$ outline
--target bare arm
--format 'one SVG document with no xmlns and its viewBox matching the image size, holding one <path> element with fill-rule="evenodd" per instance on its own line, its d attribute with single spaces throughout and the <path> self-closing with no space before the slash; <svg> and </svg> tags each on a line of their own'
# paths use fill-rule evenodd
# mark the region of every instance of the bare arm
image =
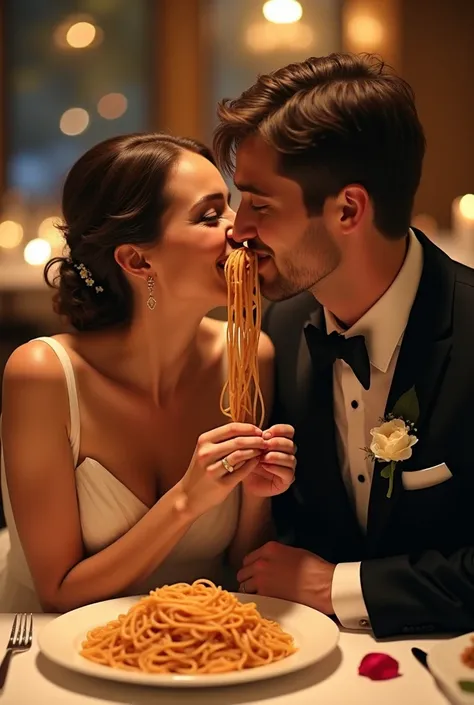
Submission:
<svg viewBox="0 0 474 705">
<path fill-rule="evenodd" d="M 18 532 L 40 601 L 46 610 L 63 611 L 119 594 L 146 577 L 161 563 L 199 515 L 209 507 L 194 506 L 203 501 L 219 503 L 242 478 L 242 471 L 237 471 L 232 478 L 222 478 L 206 469 L 215 459 L 217 446 L 208 441 L 198 448 L 184 479 L 157 502 L 138 523 L 114 543 L 91 557 L 85 557 L 75 485 L 75 471 L 67 431 L 69 412 L 66 386 L 62 369 L 53 352 L 37 341 L 20 348 L 11 357 L 5 370 L 4 385 L 3 445 L 8 489 Z M 176 511 L 176 502 L 182 495 L 184 483 L 188 497 L 197 497 L 184 511 Z M 228 453 L 233 442 L 223 428 L 213 432 Z M 243 448 L 242 439 L 236 439 L 234 447 Z"/>
</svg>

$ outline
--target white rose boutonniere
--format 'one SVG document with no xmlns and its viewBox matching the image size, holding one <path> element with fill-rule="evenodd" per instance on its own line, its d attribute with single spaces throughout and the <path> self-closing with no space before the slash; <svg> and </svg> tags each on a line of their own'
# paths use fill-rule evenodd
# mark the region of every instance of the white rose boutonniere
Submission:
<svg viewBox="0 0 474 705">
<path fill-rule="evenodd" d="M 419 405 L 414 386 L 400 398 L 395 405 L 392 412 L 382 419 L 381 425 L 370 430 L 372 441 L 369 448 L 364 450 L 375 460 L 386 464 L 381 472 L 381 476 L 389 480 L 389 485 L 386 497 L 390 498 L 392 494 L 394 475 L 397 463 L 409 459 L 412 454 L 412 448 L 418 441 L 415 425 L 419 416 Z"/>
</svg>

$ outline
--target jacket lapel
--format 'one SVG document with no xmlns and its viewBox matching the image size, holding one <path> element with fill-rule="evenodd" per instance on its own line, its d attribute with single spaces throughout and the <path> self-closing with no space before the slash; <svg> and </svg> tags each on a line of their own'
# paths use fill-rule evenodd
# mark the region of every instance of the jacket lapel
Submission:
<svg viewBox="0 0 474 705">
<path fill-rule="evenodd" d="M 380 476 L 384 465 L 375 460 L 368 516 L 368 548 L 371 553 L 377 550 L 403 492 L 401 472 L 424 465 L 422 458 L 430 452 L 424 438 L 449 357 L 451 346 L 452 307 L 454 292 L 454 271 L 449 259 L 420 232 L 415 231 L 424 249 L 424 265 L 417 294 L 407 324 L 384 414 L 390 413 L 398 399 L 414 385 L 420 408 L 420 415 L 417 426 L 418 443 L 414 446 L 412 458 L 398 464 L 395 471 L 393 492 L 390 499 L 386 497 L 388 481 Z"/>
</svg>

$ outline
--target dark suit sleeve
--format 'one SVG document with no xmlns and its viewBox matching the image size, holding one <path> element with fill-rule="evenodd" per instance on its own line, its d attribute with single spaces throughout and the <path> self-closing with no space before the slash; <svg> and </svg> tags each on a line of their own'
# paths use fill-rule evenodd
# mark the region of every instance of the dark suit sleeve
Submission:
<svg viewBox="0 0 474 705">
<path fill-rule="evenodd" d="M 466 547 L 458 550 L 449 557 L 445 557 L 438 551 L 427 551 L 415 556 L 401 556 L 363 561 L 361 565 L 361 577 L 362 589 L 373 631 L 376 637 L 380 638 L 403 634 L 453 633 L 474 631 L 474 547 Z"/>
</svg>

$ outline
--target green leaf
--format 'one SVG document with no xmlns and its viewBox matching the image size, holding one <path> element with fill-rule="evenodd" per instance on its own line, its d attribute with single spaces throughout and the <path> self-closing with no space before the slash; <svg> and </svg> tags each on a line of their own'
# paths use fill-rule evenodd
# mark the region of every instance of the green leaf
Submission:
<svg viewBox="0 0 474 705">
<path fill-rule="evenodd" d="M 381 477 L 385 479 L 389 479 L 391 474 L 391 469 L 390 464 L 389 464 L 381 470 Z"/>
<path fill-rule="evenodd" d="M 391 412 L 396 417 L 401 417 L 405 420 L 416 424 L 418 420 L 420 411 L 418 400 L 414 386 L 402 395 L 395 404 Z"/>
<path fill-rule="evenodd" d="M 457 682 L 459 683 L 458 684 L 461 689 L 462 690 L 466 692 L 474 693 L 474 681 L 466 680 L 461 680 Z"/>
</svg>

